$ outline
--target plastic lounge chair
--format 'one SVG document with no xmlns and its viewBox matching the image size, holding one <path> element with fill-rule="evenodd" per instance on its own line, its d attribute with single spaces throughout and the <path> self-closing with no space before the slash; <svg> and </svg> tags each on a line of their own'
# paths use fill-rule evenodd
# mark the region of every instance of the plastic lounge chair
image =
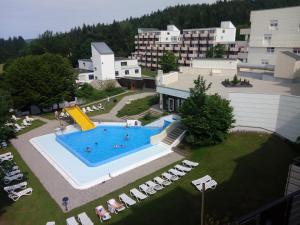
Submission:
<svg viewBox="0 0 300 225">
<path fill-rule="evenodd" d="M 136 201 L 134 200 L 124 193 L 123 193 L 119 195 L 119 200 L 124 203 L 127 208 L 129 208 L 129 206 L 132 206 L 136 204 Z"/>
<path fill-rule="evenodd" d="M 7 193 L 20 189 L 26 189 L 27 187 L 27 182 L 24 182 L 10 186 L 8 186 L 4 187 L 4 191 L 9 192 Z"/>
<path fill-rule="evenodd" d="M 211 180 L 209 181 L 204 183 L 205 185 L 205 190 L 211 189 L 215 189 L 217 185 L 217 182 L 215 180 Z M 203 190 L 203 182 L 201 185 L 197 185 L 196 188 L 200 191 L 202 192 Z"/>
<path fill-rule="evenodd" d="M 204 176 L 196 180 L 194 180 L 193 179 L 192 184 L 196 186 L 198 185 L 202 185 L 202 183 L 205 183 L 210 181 L 211 180 L 212 180 L 211 176 L 207 175 Z"/>
<path fill-rule="evenodd" d="M 87 108 L 86 106 L 87 111 L 91 112 L 95 111 L 93 110 L 88 106 Z"/>
<path fill-rule="evenodd" d="M 84 108 L 80 109 L 85 113 L 87 113 L 86 109 Z"/>
<path fill-rule="evenodd" d="M 104 110 L 104 106 L 100 103 L 98 106 L 98 107 L 100 110 Z"/>
<path fill-rule="evenodd" d="M 101 222 L 111 219 L 111 217 L 109 213 L 110 212 L 107 212 L 105 208 L 101 205 L 99 206 L 98 206 L 95 208 L 97 216 L 98 216 Z"/>
<path fill-rule="evenodd" d="M 94 224 L 85 212 L 83 212 L 77 215 L 79 216 L 77 217 L 79 222 L 83 225 L 94 225 Z"/>
<path fill-rule="evenodd" d="M 23 126 L 18 124 L 14 124 L 14 125 L 16 128 L 16 129 L 20 130 L 26 128 Z"/>
<path fill-rule="evenodd" d="M 197 167 L 199 164 L 200 163 L 190 161 L 188 160 L 183 160 L 182 163 L 183 165 L 193 168 L 193 167 Z"/>
<path fill-rule="evenodd" d="M 161 185 L 153 182 L 154 181 L 147 181 L 146 184 L 147 185 L 151 188 L 157 191 L 161 190 L 165 187 Z"/>
<path fill-rule="evenodd" d="M 2 154 L 1 153 L 0 158 L 5 158 L 9 156 L 12 156 L 12 153 L 11 152 L 7 152 L 7 153 Z"/>
<path fill-rule="evenodd" d="M 138 190 L 135 188 L 130 190 L 130 195 L 136 198 L 137 201 L 143 200 L 147 198 L 148 196 L 142 193 Z"/>
<path fill-rule="evenodd" d="M 162 177 L 170 181 L 175 181 L 179 180 L 179 177 L 177 175 L 173 175 L 169 173 L 165 172 L 166 173 L 162 173 Z"/>
<path fill-rule="evenodd" d="M 167 186 L 171 184 L 172 182 L 168 180 L 166 180 L 160 177 L 155 177 L 153 180 L 158 184 L 163 186 Z"/>
<path fill-rule="evenodd" d="M 10 198 L 14 201 L 17 201 L 20 197 L 28 195 L 31 195 L 33 190 L 32 188 L 27 188 L 18 192 L 9 192 L 11 193 L 7 196 Z"/>
<path fill-rule="evenodd" d="M 49 221 L 51 222 L 47 222 L 46 225 L 55 225 L 55 222 L 53 221 Z"/>
<path fill-rule="evenodd" d="M 19 180 L 23 179 L 23 175 L 24 174 L 20 173 L 18 174 L 17 174 L 13 176 L 5 176 L 4 179 L 4 184 L 8 184 L 12 182 L 12 181 Z"/>
<path fill-rule="evenodd" d="M 182 172 L 176 169 L 173 168 L 168 171 L 174 175 L 176 175 L 180 177 L 184 176 L 186 173 L 184 172 Z"/>
<path fill-rule="evenodd" d="M 9 176 L 13 176 L 22 172 L 19 170 L 14 170 L 9 172 L 8 172 L 4 175 Z"/>
<path fill-rule="evenodd" d="M 124 205 L 125 204 L 123 204 L 119 202 L 114 199 L 111 199 L 107 201 L 108 206 L 108 210 L 112 213 L 116 213 L 117 214 L 125 209 L 126 209 Z"/>
<path fill-rule="evenodd" d="M 12 161 L 13 159 L 13 155 L 8 155 L 10 156 L 2 157 L 0 159 L 0 163 L 4 162 L 5 161 Z"/>
<path fill-rule="evenodd" d="M 27 126 L 31 126 L 32 125 L 29 121 L 28 123 L 25 119 L 22 121 L 22 125 Z"/>
<path fill-rule="evenodd" d="M 2 141 L 1 144 L 2 149 L 3 148 L 7 148 L 8 146 L 6 141 Z"/>
<path fill-rule="evenodd" d="M 178 164 L 174 166 L 176 167 L 175 168 L 180 171 L 184 172 L 188 172 L 192 170 L 191 169 L 190 167 L 183 166 Z"/>
<path fill-rule="evenodd" d="M 21 119 L 19 118 L 14 115 L 13 114 L 11 118 L 16 121 Z"/>
<path fill-rule="evenodd" d="M 31 122 L 35 120 L 34 118 L 30 118 L 29 116 L 25 116 L 25 120 L 28 122 Z"/>
<path fill-rule="evenodd" d="M 76 220 L 74 216 L 73 217 L 67 218 L 66 221 L 67 225 L 79 225 L 79 224 Z"/>
<path fill-rule="evenodd" d="M 94 105 L 93 104 L 92 109 L 96 111 L 101 110 L 99 108 Z"/>
<path fill-rule="evenodd" d="M 143 192 L 147 195 L 150 196 L 148 195 L 152 195 L 156 193 L 156 191 L 151 187 L 145 184 L 141 184 L 139 187 L 139 190 Z"/>
</svg>

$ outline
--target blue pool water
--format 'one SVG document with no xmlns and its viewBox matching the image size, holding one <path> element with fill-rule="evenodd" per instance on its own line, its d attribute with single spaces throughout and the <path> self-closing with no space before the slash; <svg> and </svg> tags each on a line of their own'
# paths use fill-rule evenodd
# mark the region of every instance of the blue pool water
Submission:
<svg viewBox="0 0 300 225">
<path fill-rule="evenodd" d="M 67 134 L 59 135 L 55 139 L 88 166 L 93 167 L 98 166 L 121 157 L 138 151 L 150 145 L 150 137 L 159 133 L 167 126 L 171 123 L 166 121 L 165 122 L 163 127 L 145 127 L 141 126 L 137 127 L 111 126 L 100 125 L 93 129 L 88 131 L 79 131 Z"/>
</svg>

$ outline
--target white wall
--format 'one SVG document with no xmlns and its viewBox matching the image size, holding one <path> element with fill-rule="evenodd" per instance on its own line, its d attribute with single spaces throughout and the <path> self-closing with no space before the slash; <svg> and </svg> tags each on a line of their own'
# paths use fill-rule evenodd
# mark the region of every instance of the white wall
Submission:
<svg viewBox="0 0 300 225">
<path fill-rule="evenodd" d="M 156 79 L 157 80 L 157 84 L 160 85 L 167 85 L 174 82 L 177 82 L 179 77 L 178 76 L 178 72 L 169 72 L 171 73 L 159 74 Z"/>
<path fill-rule="evenodd" d="M 254 127 L 263 128 L 277 133 L 292 141 L 296 141 L 297 137 L 300 136 L 300 96 L 269 95 L 263 94 L 229 93 L 229 99 L 234 110 L 234 114 L 236 122 L 235 125 L 245 127 Z"/>
<path fill-rule="evenodd" d="M 228 60 L 206 59 L 200 60 L 202 59 L 196 59 L 192 60 L 192 67 L 195 68 L 199 68 L 206 69 L 204 68 L 211 69 L 230 69 L 237 70 L 237 66 L 238 60 Z"/>
<path fill-rule="evenodd" d="M 108 80 L 115 79 L 114 57 L 114 54 L 107 54 L 101 55 L 92 45 L 92 58 L 94 69 L 94 73 L 98 80 Z"/>
<path fill-rule="evenodd" d="M 293 51 L 293 48 L 275 48 L 273 53 L 272 54 L 267 52 L 267 48 L 265 47 L 249 47 L 248 58 L 248 63 L 251 64 L 261 64 L 262 59 L 267 60 L 268 60 L 269 64 L 272 65 L 276 65 L 277 55 L 280 51 Z"/>
<path fill-rule="evenodd" d="M 94 76 L 94 75 L 93 71 L 92 73 L 80 73 L 78 76 L 78 80 L 75 81 L 78 83 L 90 83 L 94 80 L 95 80 L 95 78 L 93 79 L 89 79 L 90 74 L 91 75 Z"/>
<path fill-rule="evenodd" d="M 135 59 L 125 59 L 123 60 L 119 60 L 115 61 L 115 71 L 118 72 L 118 76 L 116 74 L 116 77 L 127 77 L 125 76 L 136 77 L 141 77 L 141 69 L 139 65 L 138 66 L 138 61 Z M 126 62 L 128 64 L 125 66 L 121 66 L 122 62 Z M 130 74 L 126 74 L 126 69 L 129 73 Z M 138 71 L 136 74 L 136 70 Z"/>
<path fill-rule="evenodd" d="M 236 37 L 236 28 L 227 28 L 221 29 L 223 28 L 217 28 L 216 31 L 216 40 L 215 38 L 216 43 L 229 42 L 234 42 Z"/>
</svg>

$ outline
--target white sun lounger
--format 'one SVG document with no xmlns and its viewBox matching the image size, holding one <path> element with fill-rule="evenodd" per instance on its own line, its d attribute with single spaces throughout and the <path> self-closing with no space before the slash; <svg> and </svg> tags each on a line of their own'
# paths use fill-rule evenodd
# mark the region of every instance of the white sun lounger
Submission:
<svg viewBox="0 0 300 225">
<path fill-rule="evenodd" d="M 14 124 L 14 126 L 15 126 L 17 130 L 21 130 L 25 128 L 26 127 L 18 124 Z"/>
<path fill-rule="evenodd" d="M 9 176 L 13 176 L 22 172 L 19 170 L 14 170 L 9 172 L 8 172 L 4 175 Z"/>
<path fill-rule="evenodd" d="M 76 220 L 74 216 L 71 217 L 66 219 L 66 221 L 67 225 L 79 225 L 79 224 Z"/>
<path fill-rule="evenodd" d="M 82 110 L 84 113 L 88 113 L 87 112 L 86 108 L 82 108 Z"/>
<path fill-rule="evenodd" d="M 173 175 L 169 173 L 165 172 L 166 173 L 162 173 L 162 177 L 170 181 L 175 181 L 179 180 L 179 177 L 177 175 Z"/>
<path fill-rule="evenodd" d="M 7 142 L 6 141 L 2 141 L 1 144 L 2 149 L 3 148 L 7 148 L 8 146 Z"/>
<path fill-rule="evenodd" d="M 101 222 L 111 219 L 111 216 L 110 215 L 102 205 L 98 206 L 97 206 L 95 210 L 96 210 L 96 213 L 99 218 Z"/>
<path fill-rule="evenodd" d="M 21 182 L 21 183 L 9 186 L 4 187 L 4 191 L 9 192 L 7 193 L 20 189 L 26 189 L 27 187 L 27 182 Z"/>
<path fill-rule="evenodd" d="M 35 120 L 34 118 L 30 118 L 29 116 L 25 116 L 25 120 L 28 122 L 31 122 Z"/>
<path fill-rule="evenodd" d="M 151 188 L 157 191 L 161 190 L 165 187 L 161 185 L 153 182 L 154 181 L 149 180 L 151 181 L 147 181 L 146 184 L 147 185 Z"/>
<path fill-rule="evenodd" d="M 29 188 L 22 190 L 18 192 L 9 192 L 11 193 L 7 196 L 10 198 L 14 201 L 17 201 L 20 197 L 28 195 L 31 195 L 33 190 L 32 188 Z"/>
<path fill-rule="evenodd" d="M 188 172 L 192 170 L 191 169 L 190 167 L 183 166 L 178 164 L 174 166 L 176 167 L 175 168 L 180 171 L 184 172 Z"/>
<path fill-rule="evenodd" d="M 182 172 L 176 169 L 173 168 L 168 171 L 174 175 L 181 177 L 185 175 L 187 173 L 183 172 Z"/>
<path fill-rule="evenodd" d="M 197 167 L 199 164 L 200 163 L 190 161 L 188 160 L 183 160 L 182 163 L 183 165 L 193 168 L 193 167 Z"/>
<path fill-rule="evenodd" d="M 93 104 L 92 109 L 96 111 L 101 110 L 99 108 L 94 105 Z"/>
<path fill-rule="evenodd" d="M 145 184 L 142 184 L 139 186 L 139 190 L 143 192 L 147 195 L 152 195 L 156 193 L 156 191 L 151 187 Z"/>
<path fill-rule="evenodd" d="M 12 161 L 13 159 L 13 155 L 9 155 L 5 157 L 1 157 L 0 159 L 0 163 L 1 163 L 5 161 Z"/>
<path fill-rule="evenodd" d="M 136 201 L 134 200 L 124 193 L 123 193 L 119 195 L 119 200 L 125 204 L 128 209 L 130 205 L 131 206 L 132 206 L 136 204 Z"/>
<path fill-rule="evenodd" d="M 91 220 L 87 215 L 85 212 L 83 212 L 77 215 L 79 216 L 77 217 L 79 222 L 83 225 L 94 225 L 94 224 Z"/>
<path fill-rule="evenodd" d="M 20 119 L 21 118 L 19 118 L 14 115 L 13 114 L 11 118 L 16 121 Z"/>
<path fill-rule="evenodd" d="M 104 110 L 104 106 L 100 103 L 99 103 L 98 107 L 100 110 Z"/>
<path fill-rule="evenodd" d="M 144 194 L 135 188 L 130 190 L 130 195 L 136 198 L 137 201 L 146 199 L 147 197 L 148 196 Z"/>
<path fill-rule="evenodd" d="M 12 153 L 10 152 L 8 152 L 0 155 L 0 159 L 3 158 L 5 158 L 9 156 L 12 156 Z"/>
<path fill-rule="evenodd" d="M 209 181 L 205 183 L 204 182 L 205 186 L 205 190 L 211 189 L 215 189 L 217 185 L 217 182 L 215 180 L 211 180 Z M 201 185 L 197 185 L 196 188 L 200 191 L 202 192 L 203 191 L 203 182 Z"/>
<path fill-rule="evenodd" d="M 204 176 L 196 180 L 194 180 L 193 179 L 192 184 L 196 186 L 198 185 L 202 185 L 202 183 L 205 183 L 210 181 L 211 180 L 212 180 L 211 176 L 207 175 Z"/>
<path fill-rule="evenodd" d="M 171 184 L 172 182 L 168 180 L 166 180 L 160 177 L 155 177 L 153 180 L 158 184 L 163 186 L 167 186 Z"/>
<path fill-rule="evenodd" d="M 119 202 L 114 199 L 111 199 L 107 201 L 108 209 L 111 213 L 113 213 L 117 214 L 122 211 L 126 209 L 124 205 L 125 204 L 123 204 Z"/>
<path fill-rule="evenodd" d="M 55 222 L 53 221 L 49 221 L 51 222 L 47 222 L 46 225 L 55 225 Z"/>
<path fill-rule="evenodd" d="M 25 119 L 22 121 L 22 125 L 27 126 L 31 126 L 32 125 L 29 121 L 28 123 Z"/>
<path fill-rule="evenodd" d="M 87 108 L 86 106 L 87 111 L 91 112 L 95 111 L 93 110 L 88 106 Z"/>
<path fill-rule="evenodd" d="M 4 184 L 8 184 L 15 180 L 19 180 L 23 179 L 23 175 L 24 174 L 21 173 L 17 174 L 13 176 L 5 176 L 4 179 Z"/>
</svg>

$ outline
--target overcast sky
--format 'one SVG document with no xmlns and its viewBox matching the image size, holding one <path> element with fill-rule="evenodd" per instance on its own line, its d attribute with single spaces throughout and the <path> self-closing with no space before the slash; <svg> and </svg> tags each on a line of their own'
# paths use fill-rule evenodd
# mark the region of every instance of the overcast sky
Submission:
<svg viewBox="0 0 300 225">
<path fill-rule="evenodd" d="M 94 24 L 100 22 L 108 23 L 113 21 L 123 19 L 132 16 L 134 17 L 149 13 L 158 9 L 162 9 L 168 6 L 179 4 L 196 3 L 210 3 L 215 1 L 213 0 L 0 0 L 0 38 L 22 35 L 25 39 L 34 38 L 46 30 L 59 31 L 66 31 L 75 26 L 79 26 L 83 24 Z"/>
</svg>

